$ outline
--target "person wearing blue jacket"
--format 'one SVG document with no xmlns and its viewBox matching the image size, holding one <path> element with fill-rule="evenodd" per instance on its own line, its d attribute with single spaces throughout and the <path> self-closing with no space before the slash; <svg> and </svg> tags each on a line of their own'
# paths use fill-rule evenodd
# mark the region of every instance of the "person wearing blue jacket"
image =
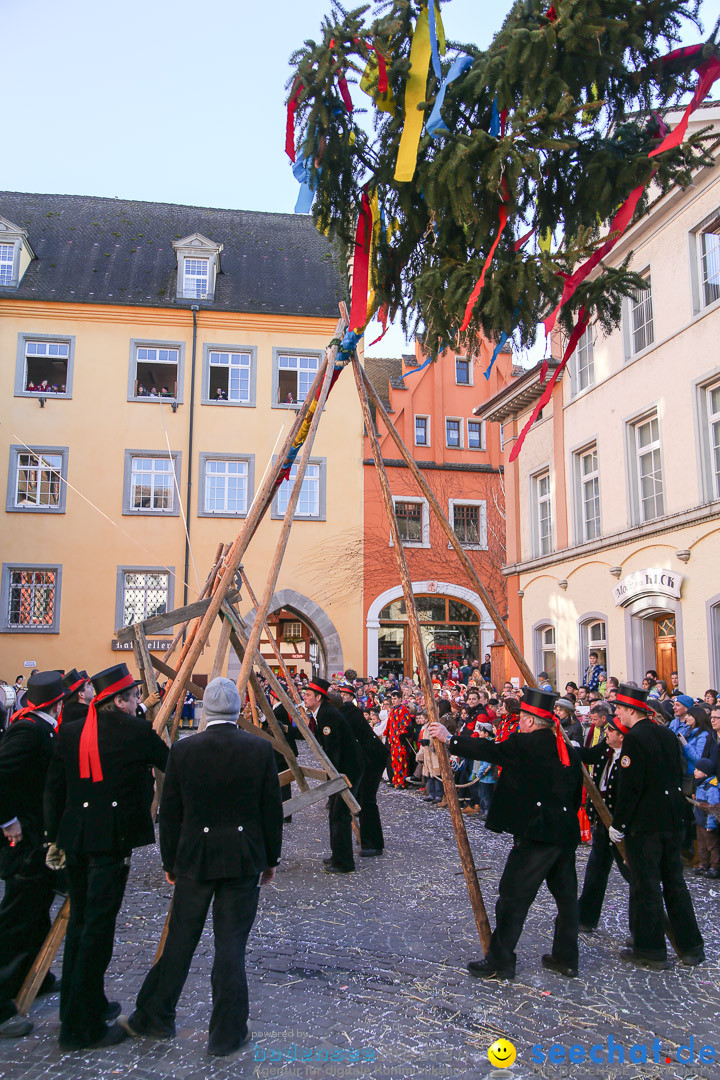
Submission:
<svg viewBox="0 0 720 1080">
<path fill-rule="evenodd" d="M 712 760 L 702 756 L 695 763 L 694 774 L 698 784 L 695 794 L 695 804 L 694 814 L 696 825 L 698 860 L 699 864 L 695 870 L 696 875 L 716 879 L 720 878 L 720 788 Z"/>
</svg>

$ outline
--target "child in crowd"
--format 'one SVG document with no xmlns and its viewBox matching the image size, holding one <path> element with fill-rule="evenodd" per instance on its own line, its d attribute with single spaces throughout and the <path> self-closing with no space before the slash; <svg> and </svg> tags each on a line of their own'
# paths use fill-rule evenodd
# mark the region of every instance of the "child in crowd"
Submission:
<svg viewBox="0 0 720 1080">
<path fill-rule="evenodd" d="M 701 757 L 695 763 L 694 773 L 697 783 L 694 814 L 696 825 L 698 864 L 694 872 L 698 875 L 715 879 L 720 878 L 720 831 L 717 824 L 720 817 L 720 791 L 713 763 L 709 758 Z"/>
</svg>

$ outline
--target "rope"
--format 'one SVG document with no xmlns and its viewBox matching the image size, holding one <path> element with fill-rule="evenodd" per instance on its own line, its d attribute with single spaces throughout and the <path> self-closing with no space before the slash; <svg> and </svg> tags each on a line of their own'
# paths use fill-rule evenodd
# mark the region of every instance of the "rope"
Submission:
<svg viewBox="0 0 720 1080">
<path fill-rule="evenodd" d="M 201 587 L 188 527 L 185 511 L 183 507 L 178 481 L 165 420 L 163 403 L 161 398 L 161 415 L 171 468 L 171 472 L 176 492 L 179 508 L 188 545 L 189 553 L 196 579 L 197 585 L 197 591 L 199 592 Z M 188 468 L 191 468 L 191 462 L 188 462 Z"/>
</svg>

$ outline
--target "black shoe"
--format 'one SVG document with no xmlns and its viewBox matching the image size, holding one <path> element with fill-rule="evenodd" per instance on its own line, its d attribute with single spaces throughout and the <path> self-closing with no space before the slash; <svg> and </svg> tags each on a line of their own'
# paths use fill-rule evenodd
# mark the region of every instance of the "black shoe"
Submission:
<svg viewBox="0 0 720 1080">
<path fill-rule="evenodd" d="M 80 1039 L 66 1038 L 61 1035 L 59 1042 L 59 1046 L 62 1051 L 83 1051 L 101 1049 L 117 1045 L 125 1040 L 128 1036 L 128 1031 L 118 1024 L 114 1024 L 109 1027 L 101 1038 L 93 1042 L 88 1043 Z"/>
<path fill-rule="evenodd" d="M 701 947 L 687 953 L 679 954 L 679 962 L 687 966 L 695 966 L 702 963 L 706 960 L 704 949 Z"/>
<path fill-rule="evenodd" d="M 359 853 L 361 857 L 375 857 L 383 855 L 383 849 L 362 848 Z"/>
<path fill-rule="evenodd" d="M 61 988 L 61 980 L 53 972 L 48 972 L 41 984 L 37 992 L 37 996 L 59 993 Z"/>
<path fill-rule="evenodd" d="M 512 980 L 515 976 L 515 969 L 500 969 L 491 961 L 486 958 L 480 961 L 472 961 L 467 964 L 467 968 L 470 974 L 476 977 L 488 979 L 492 978 Z"/>
<path fill-rule="evenodd" d="M 288 816 L 283 818 L 283 823 L 285 824 L 292 823 L 292 814 Z"/>
<path fill-rule="evenodd" d="M 587 923 L 579 922 L 578 927 L 579 932 L 588 933 L 593 933 L 597 928 L 597 924 L 591 924 Z"/>
<path fill-rule="evenodd" d="M 716 879 L 714 880 L 720 879 L 720 868 L 710 868 L 706 873 L 706 877 L 710 879 Z"/>
<path fill-rule="evenodd" d="M 546 954 L 542 956 L 542 966 L 570 978 L 574 978 L 578 976 L 578 969 L 562 962 L 554 957 L 550 954 Z"/>
<path fill-rule="evenodd" d="M 34 1024 L 25 1017 L 17 1013 L 0 1023 L 0 1039 L 7 1039 L 24 1037 L 33 1031 Z"/>
<path fill-rule="evenodd" d="M 122 1005 L 118 1002 L 108 1002 L 106 1009 L 103 1015 L 103 1019 L 107 1025 L 109 1024 L 117 1018 L 122 1013 Z"/>
<path fill-rule="evenodd" d="M 343 867 L 336 865 L 333 861 L 329 864 L 324 866 L 324 870 L 326 873 L 339 874 L 345 874 L 355 872 L 355 867 Z"/>
<path fill-rule="evenodd" d="M 630 950 L 634 949 L 634 940 L 632 936 L 628 936 L 625 941 L 625 946 Z"/>
<path fill-rule="evenodd" d="M 639 966 L 654 970 L 668 970 L 671 966 L 670 962 L 666 959 L 653 959 L 645 957 L 637 953 L 633 947 L 621 950 L 620 955 L 621 959 L 635 963 Z"/>
<path fill-rule="evenodd" d="M 700 877 L 708 875 L 709 869 L 705 867 L 699 866 L 695 868 L 692 871 L 695 876 L 700 876 Z"/>
<path fill-rule="evenodd" d="M 174 1031 L 171 1033 L 165 1030 L 150 1024 L 142 1024 L 132 1017 L 120 1013 L 117 1018 L 117 1026 L 123 1029 L 126 1034 L 133 1038 L 142 1038 L 144 1037 L 162 1039 L 169 1039 L 174 1037 Z"/>
<path fill-rule="evenodd" d="M 227 1058 L 231 1058 L 237 1054 L 252 1041 L 252 1033 L 249 1028 L 246 1035 L 243 1039 L 238 1047 L 230 1051 L 215 1051 L 208 1048 L 208 1052 L 211 1056 L 215 1056 Z"/>
<path fill-rule="evenodd" d="M 334 860 L 332 856 L 324 858 L 323 859 L 322 861 L 325 866 L 330 865 L 334 862 Z"/>
</svg>

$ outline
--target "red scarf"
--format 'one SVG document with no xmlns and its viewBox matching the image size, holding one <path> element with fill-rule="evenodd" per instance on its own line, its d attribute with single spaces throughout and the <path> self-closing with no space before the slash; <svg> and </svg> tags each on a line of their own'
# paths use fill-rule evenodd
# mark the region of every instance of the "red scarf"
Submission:
<svg viewBox="0 0 720 1080">
<path fill-rule="evenodd" d="M 97 717 L 96 706 L 109 698 L 133 685 L 135 681 L 130 673 L 117 682 L 107 687 L 92 699 L 89 705 L 87 717 L 83 726 L 79 747 L 79 761 L 80 777 L 84 779 L 92 778 L 93 782 L 101 782 L 103 778 L 98 746 Z"/>
</svg>

